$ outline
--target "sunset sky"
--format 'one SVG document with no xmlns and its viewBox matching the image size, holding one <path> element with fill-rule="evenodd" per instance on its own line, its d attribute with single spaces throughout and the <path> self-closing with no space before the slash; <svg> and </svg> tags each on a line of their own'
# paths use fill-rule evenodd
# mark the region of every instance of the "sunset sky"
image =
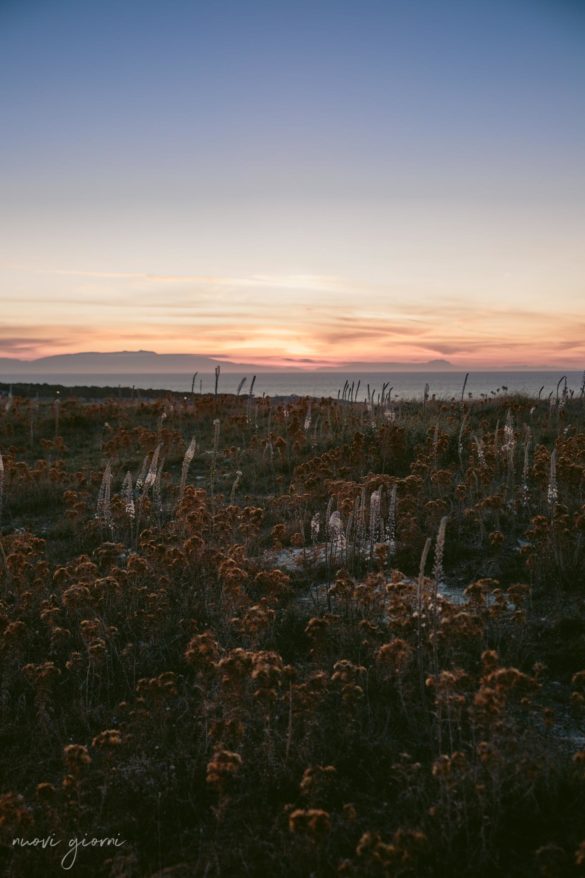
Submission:
<svg viewBox="0 0 585 878">
<path fill-rule="evenodd" d="M 585 3 L 577 0 L 187 0 L 0 0 L 0 355 L 28 359 L 55 353 L 147 349 L 165 353 L 213 354 L 275 365 L 445 359 L 466 369 L 524 365 L 585 368 Z"/>
</svg>

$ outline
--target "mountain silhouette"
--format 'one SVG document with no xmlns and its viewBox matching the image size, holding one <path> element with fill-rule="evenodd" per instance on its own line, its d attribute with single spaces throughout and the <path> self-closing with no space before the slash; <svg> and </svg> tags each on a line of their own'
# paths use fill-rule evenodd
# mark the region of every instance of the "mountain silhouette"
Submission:
<svg viewBox="0 0 585 878">
<path fill-rule="evenodd" d="M 264 372 L 293 371 L 309 365 L 307 361 L 297 364 L 291 358 L 287 367 L 269 364 L 241 363 L 226 360 L 221 356 L 189 354 L 159 354 L 153 351 L 137 350 L 139 351 L 85 352 L 53 355 L 30 360 L 6 357 L 0 357 L 0 368 L 3 372 L 20 375 L 33 374 L 98 374 L 167 373 L 194 372 L 211 373 L 220 364 L 222 372 L 228 373 L 251 371 Z M 338 365 L 321 365 L 318 360 L 311 361 L 310 366 L 315 371 L 337 372 L 358 371 L 368 372 L 400 370 L 405 371 L 433 371 L 457 369 L 446 360 L 436 359 L 422 363 L 349 361 Z"/>
</svg>

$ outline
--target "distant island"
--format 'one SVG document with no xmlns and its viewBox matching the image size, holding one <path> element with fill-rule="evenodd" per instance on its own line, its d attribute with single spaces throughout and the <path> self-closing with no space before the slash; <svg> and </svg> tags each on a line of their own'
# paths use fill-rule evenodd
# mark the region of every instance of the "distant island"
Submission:
<svg viewBox="0 0 585 878">
<path fill-rule="evenodd" d="M 223 374 L 262 373 L 295 373 L 300 374 L 309 372 L 326 374 L 416 372 L 444 372 L 463 373 L 467 371 L 480 372 L 529 372 L 566 371 L 560 366 L 519 364 L 488 367 L 456 365 L 445 359 L 433 359 L 422 362 L 388 361 L 349 361 L 333 364 L 310 358 L 297 359 L 283 358 L 277 363 L 236 362 L 221 355 L 179 354 L 160 354 L 153 351 L 139 350 L 138 351 L 84 352 L 54 355 L 28 360 L 11 357 L 0 357 L 0 373 L 7 377 L 16 378 L 31 376 L 104 375 L 121 376 L 167 374 L 212 374 L 219 365 Z"/>
<path fill-rule="evenodd" d="M 151 351 L 132 351 L 100 352 L 84 352 L 55 355 L 29 360 L 0 356 L 0 368 L 4 373 L 16 375 L 39 374 L 53 375 L 66 374 L 115 374 L 199 372 L 212 373 L 218 365 L 224 373 L 296 371 L 346 372 L 351 371 L 373 372 L 380 371 L 461 371 L 461 367 L 455 366 L 446 360 L 436 359 L 424 362 L 358 362 L 350 361 L 336 365 L 322 365 L 318 361 L 304 360 L 300 363 L 292 362 L 287 367 L 253 363 L 241 363 L 226 360 L 219 356 L 188 354 L 161 354 Z"/>
</svg>

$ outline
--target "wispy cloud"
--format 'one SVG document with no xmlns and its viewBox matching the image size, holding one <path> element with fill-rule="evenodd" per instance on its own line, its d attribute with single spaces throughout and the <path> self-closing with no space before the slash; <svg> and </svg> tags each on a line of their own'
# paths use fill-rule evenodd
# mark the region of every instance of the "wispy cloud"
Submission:
<svg viewBox="0 0 585 878">
<path fill-rule="evenodd" d="M 36 274 L 88 278 L 99 280 L 134 280 L 157 284 L 203 284 L 239 288 L 262 288 L 292 290 L 347 292 L 355 289 L 355 284 L 337 276 L 315 275 L 301 275 L 253 274 L 249 276 L 232 276 L 189 274 L 161 274 L 142 272 L 124 272 L 53 268 L 34 269 Z"/>
<path fill-rule="evenodd" d="M 0 356 L 13 357 L 36 357 L 40 351 L 49 350 L 58 350 L 65 351 L 76 346 L 80 342 L 77 333 L 73 336 L 63 333 L 54 335 L 51 331 L 54 327 L 47 328 L 47 331 L 35 332 L 35 327 L 1 327 L 0 332 Z M 87 334 L 86 339 L 91 338 L 91 329 Z M 16 331 L 21 334 L 12 334 Z"/>
</svg>

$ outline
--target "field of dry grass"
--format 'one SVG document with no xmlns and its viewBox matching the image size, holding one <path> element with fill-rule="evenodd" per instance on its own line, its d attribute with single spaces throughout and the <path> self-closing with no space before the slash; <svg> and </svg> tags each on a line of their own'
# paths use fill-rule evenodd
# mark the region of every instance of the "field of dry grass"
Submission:
<svg viewBox="0 0 585 878">
<path fill-rule="evenodd" d="M 70 874 L 108 878 L 215 878 L 221 876 L 481 876 L 577 876 L 585 870 L 585 400 L 561 395 L 546 401 L 504 395 L 493 400 L 410 403 L 254 399 L 249 396 L 162 395 L 157 399 L 37 399 L 16 395 L 0 399 L 0 872 L 14 878 Z M 77 849 L 63 861 L 73 838 Z"/>
</svg>

